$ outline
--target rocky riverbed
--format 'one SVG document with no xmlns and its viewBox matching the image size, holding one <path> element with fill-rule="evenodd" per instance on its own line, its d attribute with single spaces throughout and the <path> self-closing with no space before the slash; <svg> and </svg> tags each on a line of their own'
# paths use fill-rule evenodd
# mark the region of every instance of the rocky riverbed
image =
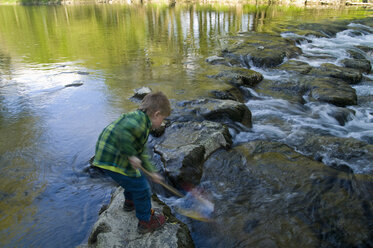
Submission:
<svg viewBox="0 0 373 248">
<path fill-rule="evenodd" d="M 359 96 L 355 85 L 373 85 L 371 70 L 373 58 L 373 42 L 347 49 L 343 58 L 321 52 L 317 55 L 308 53 L 315 37 L 329 41 L 347 30 L 351 37 L 373 35 L 373 17 L 362 20 L 348 21 L 287 27 L 288 31 L 275 34 L 243 33 L 236 37 L 229 37 L 229 45 L 216 55 L 205 59 L 218 73 L 205 75 L 227 85 L 225 90 L 211 90 L 210 97 L 173 103 L 173 113 L 167 120 L 163 131 L 154 132 L 149 144 L 157 166 L 170 184 L 180 189 L 186 183 L 196 185 L 209 193 L 215 205 L 212 224 L 189 220 L 176 214 L 188 227 L 173 217 L 173 199 L 156 185 L 153 190 L 171 209 L 154 201 L 170 218 L 164 229 L 142 236 L 135 233 L 136 225 L 134 214 L 122 211 L 123 195 L 117 189 L 109 206 L 102 210 L 89 238 L 88 247 L 301 247 L 373 247 L 373 157 L 373 135 L 368 131 L 357 137 L 346 137 L 332 133 L 347 126 L 360 114 L 361 106 L 367 106 L 367 123 L 372 122 L 372 95 Z M 327 118 L 334 124 L 321 129 L 305 125 L 294 130 L 289 125 L 294 120 L 285 120 L 275 115 L 259 116 L 270 108 L 266 105 L 261 109 L 255 105 L 265 101 L 290 105 L 288 112 L 300 113 L 310 110 L 311 106 L 318 106 L 319 115 L 327 113 Z M 257 135 L 256 127 L 269 123 L 281 129 L 278 136 L 265 136 Z M 285 132 L 291 133 L 285 137 L 280 136 Z"/>
</svg>

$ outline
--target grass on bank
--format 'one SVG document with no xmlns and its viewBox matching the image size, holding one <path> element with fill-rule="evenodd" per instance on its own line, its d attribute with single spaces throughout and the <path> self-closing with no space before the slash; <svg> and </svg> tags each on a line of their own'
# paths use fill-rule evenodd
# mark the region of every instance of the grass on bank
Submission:
<svg viewBox="0 0 373 248">
<path fill-rule="evenodd" d="M 0 5 L 9 5 L 13 4 L 28 5 L 36 5 L 57 4 L 61 4 L 65 3 L 74 4 L 74 3 L 79 4 L 83 3 L 87 4 L 104 3 L 130 3 L 128 2 L 137 3 L 141 3 L 146 2 L 151 3 L 154 1 L 144 0 L 0 0 Z M 221 4 L 244 3 L 251 4 L 269 4 L 267 3 L 273 4 L 280 3 L 281 5 L 281 0 L 222 0 L 209 0 L 205 1 L 193 0 L 155 0 L 154 4 L 155 3 L 167 3 L 169 4 L 175 2 L 181 3 L 186 2 L 190 3 L 191 2 L 196 3 Z M 348 3 L 353 4 L 369 3 L 372 4 L 373 0 L 347 0 Z M 345 4 L 344 0 L 315 0 L 321 2 L 319 3 L 326 2 L 330 2 L 331 5 L 337 4 L 338 6 L 338 1 L 340 1 L 340 4 Z M 308 0 L 282 0 L 286 2 L 288 6 L 289 5 L 299 3 L 303 3 Z"/>
<path fill-rule="evenodd" d="M 60 4 L 61 2 L 61 0 L 0 0 L 0 5 L 2 4 L 6 5 L 11 4 L 31 5 L 36 4 Z"/>
</svg>

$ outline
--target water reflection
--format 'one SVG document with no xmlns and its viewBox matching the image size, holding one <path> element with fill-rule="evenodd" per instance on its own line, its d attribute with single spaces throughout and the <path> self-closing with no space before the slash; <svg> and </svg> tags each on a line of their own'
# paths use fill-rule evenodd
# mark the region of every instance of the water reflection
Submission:
<svg viewBox="0 0 373 248">
<path fill-rule="evenodd" d="M 35 171 L 36 164 L 32 160 L 33 155 L 31 149 L 32 145 L 32 141 L 38 134 L 33 131 L 38 119 L 34 117 L 26 99 L 22 95 L 16 93 L 22 91 L 10 80 L 13 76 L 11 72 L 11 58 L 0 51 L 0 72 L 1 76 L 0 85 L 0 135 L 1 139 L 0 146 L 0 167 L 1 171 L 0 178 L 0 208 L 1 220 L 0 233 L 5 235 L 8 239 L 16 239 L 23 236 L 30 228 L 30 225 L 20 226 L 13 224 L 23 221 L 28 224 L 37 210 L 37 206 L 32 206 L 32 202 L 40 192 L 42 185 L 34 185 L 38 175 Z M 1 238 L 0 244 L 2 245 L 5 239 Z"/>
<path fill-rule="evenodd" d="M 234 34 L 240 31 L 274 32 L 279 30 L 279 23 L 285 24 L 292 21 L 306 22 L 325 19 L 329 17 L 348 13 L 350 17 L 367 14 L 361 11 L 353 10 L 305 10 L 301 8 L 282 8 L 274 6 L 263 6 L 241 5 L 236 6 L 212 5 L 177 5 L 173 8 L 163 5 L 136 6 L 126 5 L 83 5 L 81 6 L 45 6 L 41 7 L 1 6 L 0 11 L 1 42 L 9 49 L 22 56 L 25 61 L 37 63 L 83 60 L 87 67 L 97 67 L 107 69 L 114 65 L 130 65 L 136 62 L 138 66 L 145 66 L 144 62 L 156 64 L 170 64 L 179 62 L 187 55 L 197 56 L 211 54 L 211 49 L 215 49 L 218 36 Z M 166 56 L 170 54 L 175 56 Z"/>
<path fill-rule="evenodd" d="M 95 186 L 87 186 L 87 176 L 82 170 L 92 152 L 99 129 L 121 112 L 107 106 L 105 96 L 110 95 L 106 90 L 101 75 L 95 71 L 90 72 L 76 63 L 29 65 L 17 62 L 11 65 L 4 65 L 9 69 L 7 77 L 2 77 L 0 96 L 1 111 L 0 116 L 1 125 L 0 130 L 0 160 L 1 176 L 0 191 L 1 201 L 0 208 L 2 225 L 0 230 L 1 238 L 1 246 L 31 246 L 52 247 L 55 239 L 45 239 L 46 235 L 55 235 L 57 229 L 62 230 L 63 235 L 57 234 L 61 242 L 65 241 L 77 244 L 84 238 L 101 204 L 109 195 L 110 189 L 106 183 Z M 71 238 L 72 233 L 64 230 L 72 225 L 76 227 L 70 230 L 79 229 L 77 237 Z M 95 187 L 101 194 L 89 199 L 89 194 Z M 94 208 L 81 207 L 83 201 L 85 206 L 93 204 Z M 96 113 L 101 117 L 97 119 Z M 81 87 L 72 87 L 76 85 Z"/>
</svg>

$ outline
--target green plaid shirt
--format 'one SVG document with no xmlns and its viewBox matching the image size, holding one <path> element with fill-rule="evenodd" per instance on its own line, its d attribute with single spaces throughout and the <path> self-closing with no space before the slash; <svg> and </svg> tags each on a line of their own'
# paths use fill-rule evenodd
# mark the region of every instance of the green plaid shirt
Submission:
<svg viewBox="0 0 373 248">
<path fill-rule="evenodd" d="M 129 162 L 128 157 L 133 156 L 137 156 L 142 162 L 143 167 L 150 172 L 155 172 L 156 170 L 150 161 L 147 151 L 146 144 L 151 126 L 151 122 L 147 114 L 139 110 L 120 115 L 120 117 L 105 128 L 100 135 L 96 144 L 95 157 L 93 165 L 98 167 L 132 177 L 140 177 L 140 171 L 134 169 Z"/>
</svg>

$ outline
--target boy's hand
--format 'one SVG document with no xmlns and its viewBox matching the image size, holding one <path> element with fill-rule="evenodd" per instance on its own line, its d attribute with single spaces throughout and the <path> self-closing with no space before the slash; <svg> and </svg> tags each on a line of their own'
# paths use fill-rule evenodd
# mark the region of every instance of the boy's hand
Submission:
<svg viewBox="0 0 373 248">
<path fill-rule="evenodd" d="M 129 161 L 133 167 L 135 169 L 139 169 L 141 166 L 142 162 L 139 158 L 135 156 L 132 156 L 128 158 L 129 160 Z"/>
<path fill-rule="evenodd" d="M 163 178 L 160 174 L 156 173 L 154 173 L 146 172 L 146 171 L 142 166 L 142 162 L 139 158 L 135 156 L 132 156 L 128 158 L 130 162 L 134 169 L 139 169 L 145 172 L 150 177 L 152 181 L 159 184 L 159 183 L 163 182 L 164 179 Z"/>
</svg>

